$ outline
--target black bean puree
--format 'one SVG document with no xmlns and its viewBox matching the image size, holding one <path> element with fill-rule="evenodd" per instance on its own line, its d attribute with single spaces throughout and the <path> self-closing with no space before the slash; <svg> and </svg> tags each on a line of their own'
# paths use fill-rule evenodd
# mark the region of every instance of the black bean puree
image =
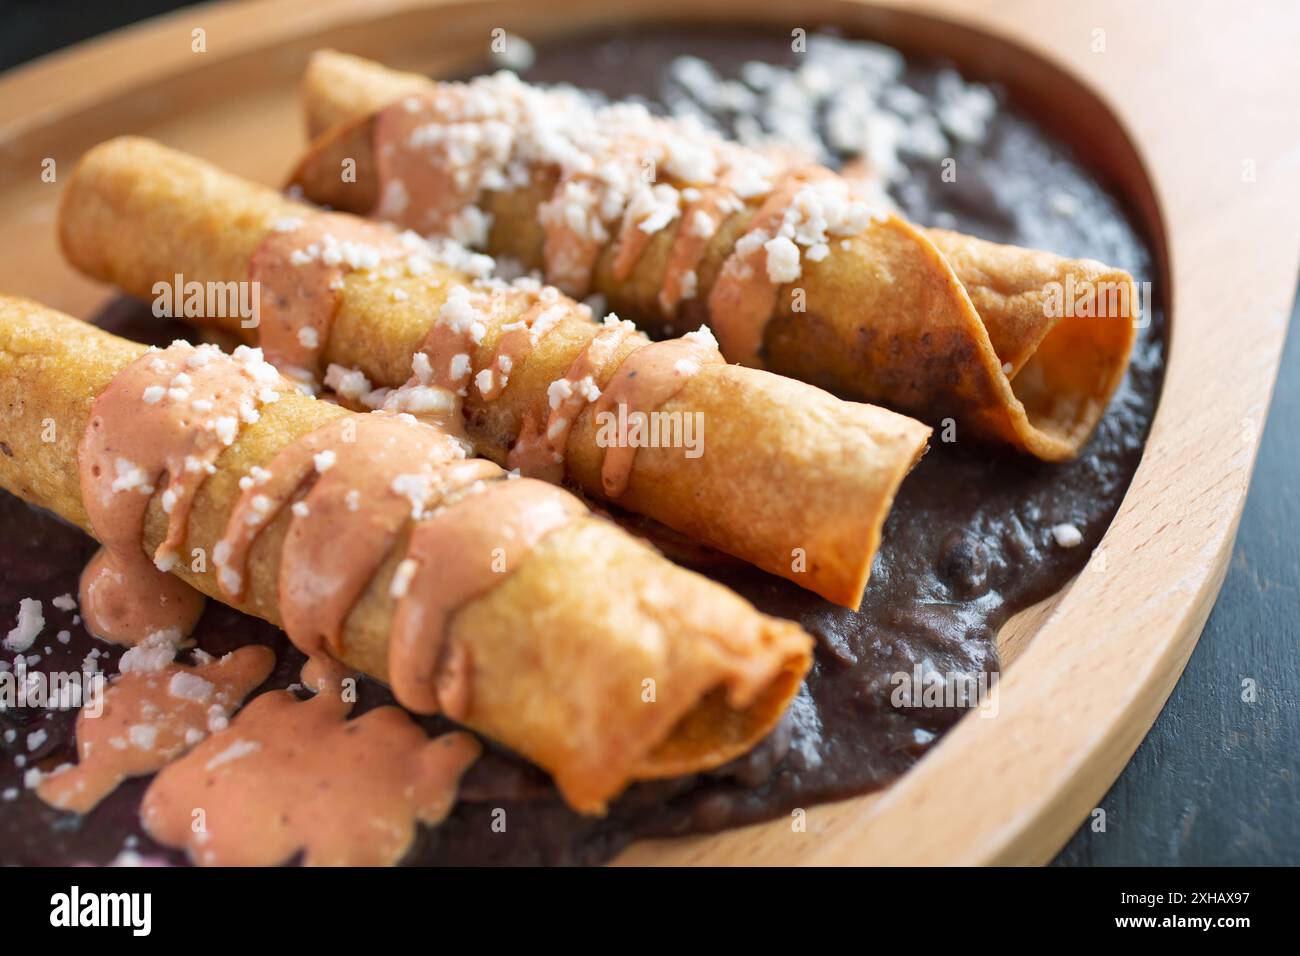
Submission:
<svg viewBox="0 0 1300 956">
<path fill-rule="evenodd" d="M 407 863 L 595 863 L 609 859 L 634 838 L 712 831 L 789 813 L 791 809 L 880 788 L 908 770 L 963 712 L 960 708 L 891 706 L 892 675 L 914 670 L 972 676 L 998 671 L 996 633 L 1011 614 L 1057 591 L 1081 570 L 1116 511 L 1138 462 L 1159 393 L 1164 359 L 1164 319 L 1157 293 L 1149 326 L 1140 332 L 1129 374 L 1083 455 L 1075 462 L 1054 466 L 990 448 L 938 441 L 904 485 L 886 527 L 864 603 L 857 614 L 830 604 L 786 582 L 724 559 L 691 562 L 770 613 L 798 620 L 819 640 L 816 662 L 806 685 L 778 730 L 745 758 L 710 774 L 631 787 L 601 820 L 579 817 L 563 806 L 545 773 L 494 746 L 467 776 L 460 805 L 440 828 L 424 828 Z M 1068 150 L 1003 101 L 985 139 L 957 149 L 958 182 L 941 182 L 937 162 L 909 162 L 909 176 L 891 193 L 908 217 L 992 239 L 1102 260 L 1129 269 L 1140 281 L 1153 279 L 1152 254 L 1117 202 Z M 73 758 L 74 713 L 26 709 L 0 712 L 0 795 L 10 788 L 11 799 L 0 798 L 0 864 L 106 863 L 126 849 L 178 864 L 184 857 L 149 840 L 136 815 L 148 779 L 129 781 L 84 819 L 49 808 L 21 785 L 25 767 L 52 768 Z M 666 67 L 677 55 L 698 55 L 731 79 L 747 60 L 789 65 L 795 61 L 787 33 L 674 31 L 665 27 L 575 39 L 542 48 L 526 80 L 573 83 L 617 97 L 639 96 L 656 105 L 681 96 Z M 0 633 L 12 625 L 21 597 L 41 598 L 47 627 L 29 652 L 42 654 L 33 670 L 77 670 L 91 649 L 100 649 L 99 668 L 113 674 L 121 650 L 94 640 L 50 599 L 77 590 L 78 576 L 95 545 L 82 531 L 0 492 Z M 250 642 L 266 643 L 280 656 L 267 690 L 297 682 L 303 658 L 276 628 L 212 601 L 194 636 L 201 647 L 216 655 Z M 105 309 L 97 321 L 118 334 L 162 345 L 189 330 L 154 320 L 140 303 L 122 300 Z M 929 96 L 942 63 L 912 62 L 903 79 Z M 1054 543 L 1050 528 L 1068 522 L 1082 531 L 1083 545 L 1068 550 Z M 358 711 L 392 701 L 386 687 L 365 678 Z M 1061 215 L 1050 199 L 1064 192 L 1078 203 L 1074 215 Z M 28 753 L 28 734 L 47 730 L 45 742 Z M 437 718 L 421 720 L 433 732 L 446 726 Z M 66 646 L 54 638 L 64 628 L 72 633 Z"/>
</svg>

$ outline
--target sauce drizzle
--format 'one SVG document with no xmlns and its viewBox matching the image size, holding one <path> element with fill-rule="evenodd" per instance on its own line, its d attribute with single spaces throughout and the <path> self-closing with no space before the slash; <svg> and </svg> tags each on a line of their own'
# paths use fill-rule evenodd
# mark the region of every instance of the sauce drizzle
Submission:
<svg viewBox="0 0 1300 956">
<path fill-rule="evenodd" d="M 260 406 L 277 400 L 290 386 L 254 349 L 240 348 L 229 358 L 214 347 L 177 342 L 165 350 L 148 352 L 123 369 L 96 398 L 78 452 L 82 496 L 92 529 L 103 546 L 81 575 L 80 600 L 89 628 L 99 638 L 131 645 L 162 631 L 177 641 L 191 631 L 203 608 L 203 597 L 169 572 L 180 560 L 194 497 L 224 450 L 234 442 L 244 424 L 258 419 Z M 161 487 L 161 507 L 167 516 L 167 533 L 150 560 L 143 551 L 144 525 L 149 503 Z"/>
<path fill-rule="evenodd" d="M 584 408 L 601 396 L 596 384 L 628 338 L 637 332 L 633 324 L 610 316 L 604 325 L 572 361 L 564 376 L 549 387 L 546 410 L 531 409 L 509 454 L 507 464 L 522 474 L 556 483 L 563 479 L 565 453 L 572 426 Z"/>
<path fill-rule="evenodd" d="M 644 416 L 668 402 L 705 366 L 726 364 L 710 338 L 698 332 L 680 338 L 652 343 L 634 351 L 621 364 L 596 403 L 596 415 L 609 414 L 630 421 L 636 416 Z M 612 499 L 620 497 L 627 488 L 638 448 L 637 443 L 625 440 L 607 446 L 602 466 L 602 482 L 605 494 Z"/>
<path fill-rule="evenodd" d="M 277 590 L 286 633 L 305 655 L 342 654 L 341 635 L 347 618 L 409 521 L 414 521 L 406 553 L 393 575 L 389 593 L 397 602 L 389 643 L 389 681 L 400 703 L 420 713 L 440 712 L 439 700 L 450 702 L 449 716 L 463 718 L 469 709 L 472 675 L 465 649 L 445 646 L 445 626 L 458 609 L 505 579 L 544 535 L 587 512 L 575 497 L 543 483 L 509 480 L 498 466 L 484 459 L 467 459 L 462 444 L 453 437 L 406 414 L 380 411 L 339 418 L 284 448 L 259 476 L 245 483 L 214 556 L 223 592 L 234 602 L 239 599 L 253 542 L 287 506 L 291 512 L 280 560 Z M 482 551 L 483 561 L 466 558 Z"/>
<path fill-rule="evenodd" d="M 376 269 L 385 261 L 410 256 L 413 249 L 390 228 L 334 213 L 312 213 L 276 224 L 254 252 L 249 262 L 249 279 L 259 287 L 258 303 L 259 341 L 267 358 L 286 375 L 307 385 L 315 382 L 337 304 L 337 292 L 347 271 Z"/>
<path fill-rule="evenodd" d="M 530 87 L 507 73 L 463 83 L 439 83 L 427 94 L 410 96 L 379 111 L 373 135 L 381 199 L 373 215 L 459 236 L 450 225 L 456 217 L 484 218 L 476 205 L 484 193 L 550 188 L 535 212 L 543 230 L 539 261 L 548 280 L 571 295 L 586 296 L 602 253 L 613 242 L 610 276 L 615 283 L 626 282 L 656 234 L 677 224 L 658 283 L 657 303 L 665 318 L 672 319 L 683 301 L 706 295 L 709 318 L 729 361 L 759 367 L 764 333 L 775 311 L 779 287 L 798 278 L 803 255 L 816 262 L 831 254 L 830 239 L 856 234 L 877 217 L 850 182 L 792 150 L 743 148 L 691 122 L 654 116 L 637 104 L 621 103 L 599 106 L 567 91 Z M 753 205 L 753 216 L 726 256 L 711 289 L 703 289 L 699 269 L 710 244 L 726 221 Z M 400 213 L 394 210 L 393 194 L 402 198 Z M 486 229 L 476 239 L 486 244 Z"/>
</svg>

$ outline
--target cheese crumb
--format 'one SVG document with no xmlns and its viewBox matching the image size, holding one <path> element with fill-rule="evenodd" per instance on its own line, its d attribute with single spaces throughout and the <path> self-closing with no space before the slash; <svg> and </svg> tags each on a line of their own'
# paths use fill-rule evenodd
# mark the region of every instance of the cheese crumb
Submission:
<svg viewBox="0 0 1300 956">
<path fill-rule="evenodd" d="M 116 493 L 118 492 L 136 490 L 143 494 L 151 495 L 154 491 L 153 486 L 149 484 L 143 469 L 129 460 L 118 457 L 115 461 L 115 478 L 111 486 L 111 490 Z"/>
<path fill-rule="evenodd" d="M 1053 526 L 1050 532 L 1058 546 L 1065 548 L 1072 548 L 1082 544 L 1083 536 L 1080 530 L 1074 525 L 1070 523 L 1063 523 Z"/>
<path fill-rule="evenodd" d="M 171 696 L 180 699 L 194 701 L 200 703 L 205 703 L 211 698 L 216 686 L 211 682 L 195 674 L 185 671 L 181 671 L 173 675 L 168 687 L 168 691 Z"/>
<path fill-rule="evenodd" d="M 15 627 L 9 631 L 3 642 L 4 648 L 20 653 L 26 652 L 36 640 L 45 624 L 41 601 L 31 598 L 22 598 L 20 603 Z"/>
<path fill-rule="evenodd" d="M 800 258 L 798 247 L 786 236 L 778 236 L 764 243 L 764 248 L 767 254 L 766 269 L 768 277 L 773 283 L 782 284 L 797 280 L 801 274 Z"/>
<path fill-rule="evenodd" d="M 222 444 L 228 446 L 233 444 L 238 432 L 238 420 L 231 416 L 220 416 L 213 423 L 213 428 Z"/>
<path fill-rule="evenodd" d="M 149 751 L 153 749 L 157 740 L 158 727 L 148 724 L 136 724 L 128 727 L 128 737 L 130 744 L 138 749 Z"/>
<path fill-rule="evenodd" d="M 120 659 L 118 667 L 120 673 L 155 673 L 167 667 L 175 657 L 178 641 L 171 632 L 164 630 L 152 633 L 143 641 L 129 648 Z"/>
<path fill-rule="evenodd" d="M 682 337 L 691 341 L 700 346 L 708 349 L 717 350 L 719 346 L 718 342 L 713 332 L 707 325 L 700 326 L 700 328 L 686 334 Z"/>
<path fill-rule="evenodd" d="M 470 357 L 467 353 L 460 353 L 453 356 L 449 365 L 449 374 L 453 381 L 459 380 L 470 373 L 472 367 Z"/>
<path fill-rule="evenodd" d="M 332 363 L 328 366 L 325 378 L 325 384 L 343 398 L 350 400 L 357 401 L 372 390 L 371 384 L 363 372 Z"/>
</svg>

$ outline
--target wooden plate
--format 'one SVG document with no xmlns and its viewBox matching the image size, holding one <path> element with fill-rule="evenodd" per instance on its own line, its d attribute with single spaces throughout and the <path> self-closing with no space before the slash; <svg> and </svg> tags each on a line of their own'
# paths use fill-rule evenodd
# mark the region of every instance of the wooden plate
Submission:
<svg viewBox="0 0 1300 956">
<path fill-rule="evenodd" d="M 1041 863 L 1052 857 L 1112 782 L 1152 723 L 1191 652 L 1223 579 L 1279 360 L 1300 249 L 1299 66 L 1278 23 L 1289 14 L 1283 5 L 1213 6 L 1100 0 L 1092 3 L 886 0 L 873 6 L 847 0 L 800 2 L 796 19 L 742 0 L 565 0 L 544 5 L 526 0 L 275 0 L 184 10 L 36 62 L 0 79 L 0 288 L 86 316 L 110 295 L 61 262 L 53 233 L 61 180 L 86 148 L 113 135 L 132 131 L 196 153 L 242 175 L 278 184 L 303 143 L 296 88 L 309 52 L 328 45 L 424 72 L 451 71 L 485 49 L 495 26 L 536 40 L 631 19 L 814 26 L 834 23 L 907 50 L 944 54 L 975 78 L 997 81 L 1115 185 L 1155 243 L 1159 279 L 1170 292 L 1172 340 L 1164 392 L 1144 458 L 1118 515 L 1086 570 L 1060 594 L 1010 621 L 1000 636 L 1005 667 L 994 719 L 966 718 L 908 774 L 884 793 L 811 809 L 804 833 L 782 820 L 712 836 L 637 844 L 619 859 L 631 863 Z"/>
</svg>

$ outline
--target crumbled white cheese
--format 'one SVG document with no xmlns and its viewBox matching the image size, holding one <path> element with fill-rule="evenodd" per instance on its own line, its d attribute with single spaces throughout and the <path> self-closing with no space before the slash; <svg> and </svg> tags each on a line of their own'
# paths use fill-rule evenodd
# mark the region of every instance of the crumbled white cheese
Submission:
<svg viewBox="0 0 1300 956">
<path fill-rule="evenodd" d="M 179 636 L 168 630 L 164 630 L 151 633 L 144 641 L 127 649 L 119 661 L 118 668 L 120 673 L 155 673 L 164 669 L 173 661 L 179 641 Z"/>
<path fill-rule="evenodd" d="M 707 325 L 703 325 L 699 329 L 686 333 L 683 338 L 690 340 L 703 347 L 714 350 L 718 349 L 718 342 L 713 332 Z"/>
<path fill-rule="evenodd" d="M 414 415 L 423 415 L 447 413 L 456 408 L 457 398 L 450 390 L 436 386 L 408 385 L 388 392 L 385 397 L 383 407 L 391 411 L 405 412 Z"/>
<path fill-rule="evenodd" d="M 199 703 L 206 703 L 211 697 L 215 690 L 215 685 L 201 676 L 185 671 L 179 671 L 173 675 L 168 687 L 168 691 L 171 696 L 180 699 L 192 701 Z"/>
<path fill-rule="evenodd" d="M 1058 546 L 1065 548 L 1072 548 L 1082 544 L 1083 536 L 1080 530 L 1074 525 L 1070 523 L 1063 523 L 1052 526 L 1051 533 Z"/>
<path fill-rule="evenodd" d="M 8 633 L 3 642 L 4 648 L 20 653 L 27 652 L 41 632 L 45 623 L 41 601 L 33 598 L 24 598 L 20 600 L 16 624 Z"/>
<path fill-rule="evenodd" d="M 782 284 L 796 281 L 801 275 L 800 255 L 798 248 L 790 239 L 783 236 L 778 236 L 764 243 L 764 248 L 767 254 L 766 263 L 766 270 L 768 277 L 773 283 Z"/>
<path fill-rule="evenodd" d="M 154 491 L 153 486 L 148 483 L 148 478 L 142 468 L 129 460 L 120 457 L 115 460 L 115 478 L 110 489 L 115 493 L 126 491 L 138 491 L 143 494 L 151 495 Z"/>
<path fill-rule="evenodd" d="M 371 384 L 365 375 L 360 370 L 351 370 L 339 365 L 331 363 L 328 367 L 325 378 L 325 384 L 343 398 L 355 401 L 371 391 Z"/>
<path fill-rule="evenodd" d="M 131 745 L 138 749 L 149 751 L 153 749 L 157 741 L 158 728 L 151 724 L 135 724 L 128 727 L 128 739 Z"/>
<path fill-rule="evenodd" d="M 212 427 L 222 444 L 228 446 L 233 443 L 238 433 L 239 423 L 236 418 L 229 416 L 220 416 L 212 422 Z"/>
<path fill-rule="evenodd" d="M 217 733 L 226 729 L 229 725 L 229 714 L 226 709 L 219 704 L 214 704 L 208 708 L 207 719 L 207 729 L 209 733 Z"/>
<path fill-rule="evenodd" d="M 695 270 L 690 270 L 682 273 L 680 281 L 680 292 L 682 300 L 692 300 L 698 295 L 698 276 Z"/>
</svg>

